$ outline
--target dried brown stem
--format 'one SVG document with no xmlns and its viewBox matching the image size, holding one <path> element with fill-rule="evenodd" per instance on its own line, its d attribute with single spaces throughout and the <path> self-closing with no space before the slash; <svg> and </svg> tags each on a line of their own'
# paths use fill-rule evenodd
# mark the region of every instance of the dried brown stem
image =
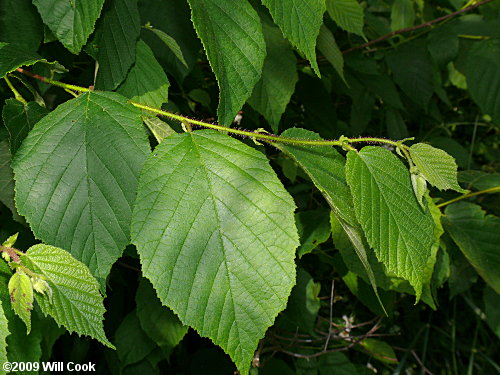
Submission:
<svg viewBox="0 0 500 375">
<path fill-rule="evenodd" d="M 393 31 L 378 38 L 357 46 L 349 48 L 349 49 L 342 51 L 344 55 L 354 51 L 368 47 L 386 40 L 395 36 L 401 34 L 418 30 L 424 28 L 429 27 L 435 24 L 446 20 L 454 17 L 460 14 L 468 12 L 494 0 L 483 0 L 467 7 L 454 12 L 432 20 L 418 25 L 397 30 Z"/>
</svg>

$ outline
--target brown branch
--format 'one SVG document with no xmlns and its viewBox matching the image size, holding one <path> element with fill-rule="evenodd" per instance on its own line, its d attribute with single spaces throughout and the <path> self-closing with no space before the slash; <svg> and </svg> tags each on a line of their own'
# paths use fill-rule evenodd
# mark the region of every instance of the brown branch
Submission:
<svg viewBox="0 0 500 375">
<path fill-rule="evenodd" d="M 456 16 L 463 13 L 467 12 L 494 0 L 484 0 L 457 11 L 424 23 L 414 26 L 405 28 L 398 30 L 393 31 L 378 38 L 370 41 L 366 43 L 353 47 L 343 51 L 342 52 L 344 55 L 354 51 L 368 47 L 381 42 L 394 36 L 432 26 L 432 25 Z"/>
</svg>

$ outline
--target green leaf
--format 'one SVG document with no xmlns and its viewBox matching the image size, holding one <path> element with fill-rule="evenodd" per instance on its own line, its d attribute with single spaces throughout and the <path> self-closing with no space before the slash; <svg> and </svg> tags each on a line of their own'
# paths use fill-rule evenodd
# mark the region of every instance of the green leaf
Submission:
<svg viewBox="0 0 500 375">
<path fill-rule="evenodd" d="M 157 140 L 160 144 L 164 138 L 176 133 L 174 129 L 171 128 L 169 124 L 163 121 L 156 117 L 144 117 L 144 122 L 153 135 Z"/>
<path fill-rule="evenodd" d="M 323 22 L 323 15 L 326 9 L 325 0 L 290 0 L 286 1 L 278 0 L 262 0 L 262 2 L 269 10 L 274 21 L 279 27 L 285 36 L 297 49 L 303 53 L 310 62 L 313 69 L 319 78 L 320 74 L 316 59 L 316 41 L 320 31 L 320 27 Z"/>
<path fill-rule="evenodd" d="M 181 63 L 188 69 L 188 65 L 185 59 L 181 48 L 175 39 L 163 31 L 155 28 L 147 24 L 146 29 L 151 31 L 157 36 L 161 39 L 161 40 L 170 50 Z"/>
<path fill-rule="evenodd" d="M 293 94 L 298 77 L 296 65 L 296 58 L 288 42 L 283 38 L 282 34 L 278 28 L 271 26 L 266 22 L 263 22 L 263 30 L 267 48 L 267 55 L 265 59 L 261 78 L 254 87 L 252 95 L 248 101 L 251 106 L 265 117 L 274 132 L 277 132 L 280 120 Z"/>
<path fill-rule="evenodd" d="M 43 25 L 35 7 L 32 4 L 31 0 L 2 0 L 0 3 L 0 41 L 11 43 L 19 46 L 28 51 L 37 51 L 43 35 Z"/>
<path fill-rule="evenodd" d="M 130 364 L 136 363 L 142 360 L 155 349 L 156 345 L 146 334 L 142 329 L 135 310 L 134 310 L 125 317 L 115 333 L 115 337 L 117 353 L 119 360 L 119 365 L 121 369 Z"/>
<path fill-rule="evenodd" d="M 188 327 L 183 325 L 178 318 L 168 307 L 164 306 L 158 298 L 155 291 L 150 283 L 147 279 L 141 279 L 136 295 L 137 315 L 140 321 L 140 325 L 146 334 L 160 347 L 167 358 L 171 352 L 179 343 L 188 331 Z"/>
<path fill-rule="evenodd" d="M 319 370 L 319 375 L 357 375 L 358 373 L 355 367 L 345 354 L 338 352 L 333 352 L 320 356 L 318 360 Z"/>
<path fill-rule="evenodd" d="M 149 152 L 149 144 L 143 128 L 140 111 L 126 103 L 126 99 L 116 93 L 91 92 L 82 95 L 61 105 L 55 110 L 38 122 L 20 147 L 13 162 L 16 182 L 16 201 L 19 212 L 26 217 L 35 235 L 46 243 L 66 249 L 87 265 L 95 276 L 103 283 L 112 265 L 121 255 L 124 248 L 130 241 L 129 228 L 139 172 Z"/>
<path fill-rule="evenodd" d="M 394 31 L 413 26 L 415 20 L 415 16 L 414 3 L 412 0 L 395 0 L 392 5 L 391 10 L 391 30 Z"/>
<path fill-rule="evenodd" d="M 21 319 L 25 324 L 27 328 L 27 332 L 29 335 L 31 328 L 31 311 L 33 308 L 33 299 L 34 301 L 33 288 L 29 276 L 19 269 L 12 276 L 9 281 L 8 286 L 10 296 L 13 310 Z"/>
<path fill-rule="evenodd" d="M 344 170 L 345 158 L 330 146 L 300 146 L 282 143 L 276 145 L 279 149 L 296 161 L 299 165 L 309 176 L 315 185 L 323 195 L 336 215 L 346 222 L 352 225 L 358 224 L 352 205 L 352 200 L 349 188 L 346 182 Z M 309 140 L 321 140 L 321 137 L 317 134 L 308 130 L 296 128 L 291 128 L 280 134 L 284 137 Z"/>
<path fill-rule="evenodd" d="M 0 363 L 4 363 L 7 362 L 7 344 L 6 339 L 10 334 L 8 326 L 8 321 L 6 316 L 4 310 L 1 300 L 0 301 Z M 0 375 L 6 374 L 6 371 L 2 368 L 0 368 Z"/>
<path fill-rule="evenodd" d="M 319 35 L 317 39 L 317 48 L 325 57 L 335 69 L 341 78 L 345 81 L 344 72 L 343 73 L 344 65 L 344 61 L 342 53 L 338 47 L 334 37 L 330 30 L 324 25 L 322 25 L 320 31 Z"/>
<path fill-rule="evenodd" d="M 467 192 L 459 186 L 457 180 L 457 166 L 454 158 L 444 151 L 427 144 L 421 143 L 416 143 L 410 147 L 410 155 L 412 159 L 419 171 L 429 183 L 441 190 L 453 189 L 458 192 Z"/>
<path fill-rule="evenodd" d="M 272 325 L 277 313 L 283 309 L 295 280 L 295 249 L 299 243 L 293 215 L 295 204 L 269 165 L 266 157 L 250 147 L 226 135 L 208 130 L 190 133 L 176 134 L 164 139 L 147 161 L 141 175 L 132 223 L 132 242 L 137 246 L 144 274 L 152 283 L 162 303 L 172 309 L 183 323 L 194 328 L 203 336 L 209 337 L 229 354 L 242 374 L 248 372 L 253 353 L 268 327 Z"/>
<path fill-rule="evenodd" d="M 78 54 L 92 32 L 93 32 L 95 23 L 99 16 L 105 0 L 67 1 L 69 0 L 33 0 L 33 4 L 37 7 L 43 21 L 50 29 L 62 44 L 70 51 L 75 54 Z"/>
<path fill-rule="evenodd" d="M 9 133 L 9 139 L 11 154 L 15 154 L 24 139 L 35 124 L 49 112 L 47 109 L 34 102 L 28 102 L 26 105 L 12 98 L 6 100 L 2 112 L 3 121 Z"/>
<path fill-rule="evenodd" d="M 24 220 L 19 215 L 16 208 L 14 198 L 14 178 L 13 171 L 11 167 L 11 155 L 6 133 L 7 132 L 1 131 L 0 134 L 0 200 L 3 204 L 9 208 L 12 213 L 14 220 L 22 222 Z M 1 136 L 5 134 L 5 138 L 3 140 Z"/>
<path fill-rule="evenodd" d="M 75 332 L 81 335 L 87 335 L 114 349 L 114 347 L 107 339 L 103 329 L 103 315 L 105 311 L 102 297 L 99 292 L 99 285 L 85 265 L 71 256 L 67 251 L 53 246 L 39 244 L 31 247 L 21 258 L 22 263 L 44 278 L 52 289 L 52 297 L 50 301 L 46 295 L 36 294 L 36 299 L 44 314 L 52 316 L 58 325 L 63 326 L 70 332 Z"/>
<path fill-rule="evenodd" d="M 388 271 L 409 281 L 414 288 L 418 300 L 421 294 L 425 276 L 425 269 L 434 241 L 434 225 L 432 217 L 429 212 L 424 212 L 417 202 L 412 189 L 409 172 L 398 158 L 389 151 L 380 147 L 368 146 L 363 148 L 360 152 L 352 151 L 348 152 L 346 167 L 346 177 L 352 193 L 356 215 L 366 235 L 366 239 Z"/>
<path fill-rule="evenodd" d="M 314 210 L 304 211 L 296 213 L 295 217 L 301 244 L 297 251 L 299 258 L 315 249 L 318 245 L 327 241 L 331 233 L 329 218 L 329 210 L 319 209 Z"/>
<path fill-rule="evenodd" d="M 140 39 L 137 43 L 135 63 L 130 70 L 124 82 L 120 85 L 116 91 L 134 101 L 156 108 L 160 108 L 162 104 L 168 101 L 168 89 L 170 84 L 167 76 L 153 54 L 149 46 Z"/>
<path fill-rule="evenodd" d="M 500 218 L 490 215 L 486 215 L 480 206 L 471 203 L 463 202 L 457 202 L 446 207 L 443 225 L 468 260 L 485 281 L 498 293 L 500 293 L 500 274 L 498 271 L 500 268 L 500 254 L 498 250 L 498 245 L 500 242 Z"/>
<path fill-rule="evenodd" d="M 302 268 L 297 268 L 297 280 L 296 284 L 292 290 L 286 309 L 279 317 L 276 323 L 277 327 L 286 331 L 295 332 L 298 330 L 313 334 L 318 312 L 320 308 L 320 300 L 318 297 L 321 287 L 321 283 L 315 283 L 311 275 Z"/>
<path fill-rule="evenodd" d="M 141 16 L 141 20 L 150 24 L 158 30 L 161 30 L 173 38 L 180 47 L 187 66 L 183 64 L 170 48 L 165 48 L 165 44 L 156 36 L 145 30 L 141 33 L 143 38 L 154 52 L 157 59 L 168 73 L 173 75 L 178 82 L 182 83 L 184 79 L 195 65 L 199 57 L 199 53 L 202 48 L 201 44 L 197 36 L 190 18 L 190 9 L 187 1 L 169 0 L 149 0 L 139 2 L 139 9 Z"/>
<path fill-rule="evenodd" d="M 14 71 L 18 68 L 25 65 L 32 65 L 40 61 L 46 61 L 41 57 L 37 53 L 24 50 L 23 48 L 17 45 L 6 43 L 0 42 L 0 77 L 3 77 L 9 73 Z"/>
<path fill-rule="evenodd" d="M 326 0 L 326 4 L 327 10 L 331 18 L 343 29 L 361 36 L 364 37 L 363 29 L 364 21 L 364 14 L 363 9 L 359 3 L 355 0 Z"/>
<path fill-rule="evenodd" d="M 95 85 L 97 89 L 106 90 L 114 90 L 125 78 L 129 70 L 134 63 L 136 58 L 136 45 L 140 32 L 140 23 L 139 14 L 137 6 L 137 0 L 112 0 L 107 2 L 102 12 L 102 16 L 96 28 L 96 34 L 94 42 L 97 46 L 98 51 L 97 55 L 97 59 L 99 66 L 97 73 Z"/>
<path fill-rule="evenodd" d="M 387 343 L 383 341 L 376 339 L 368 338 L 361 341 L 360 345 L 371 355 L 375 358 L 385 363 L 392 364 L 398 363 L 396 355 L 392 347 Z"/>
<path fill-rule="evenodd" d="M 500 186 L 500 173 L 489 173 L 477 170 L 458 171 L 458 180 L 463 183 L 467 184 L 467 188 L 474 188 L 478 190 L 484 190 Z"/>
<path fill-rule="evenodd" d="M 219 122 L 225 126 L 229 126 L 237 113 L 252 93 L 254 87 L 260 78 L 266 53 L 266 48 L 259 17 L 257 13 L 247 1 L 217 0 L 189 0 L 192 13 L 192 21 L 203 44 L 209 61 L 219 84 L 220 96 L 218 111 Z"/>
<path fill-rule="evenodd" d="M 468 54 L 465 66 L 465 75 L 467 78 L 467 86 L 472 98 L 479 106 L 484 113 L 491 115 L 495 122 L 500 123 L 500 86 L 500 38 L 492 38 L 483 41 L 475 42 Z"/>
<path fill-rule="evenodd" d="M 434 91 L 434 81 L 433 77 L 434 71 L 431 58 L 427 50 L 423 44 L 419 42 L 414 42 L 405 44 L 386 56 L 387 63 L 393 74 L 394 81 L 400 86 L 404 93 L 423 108 L 426 109 L 429 101 Z"/>
<path fill-rule="evenodd" d="M 330 146 L 312 146 L 308 147 L 285 144 L 275 145 L 298 163 L 311 179 L 324 197 L 345 231 L 365 269 L 375 293 L 378 296 L 374 274 L 369 264 L 363 239 L 363 234 L 356 217 L 352 203 L 352 197 L 346 181 L 344 169 L 345 161 L 344 157 L 341 155 Z M 304 129 L 291 128 L 281 134 L 282 136 L 292 138 L 314 140 L 321 140 L 318 134 Z"/>
<path fill-rule="evenodd" d="M 495 334 L 500 338 L 500 314 L 497 313 L 500 311 L 500 296 L 492 289 L 486 286 L 483 292 L 483 298 L 485 306 L 485 311 L 487 322 L 490 327 Z"/>
</svg>

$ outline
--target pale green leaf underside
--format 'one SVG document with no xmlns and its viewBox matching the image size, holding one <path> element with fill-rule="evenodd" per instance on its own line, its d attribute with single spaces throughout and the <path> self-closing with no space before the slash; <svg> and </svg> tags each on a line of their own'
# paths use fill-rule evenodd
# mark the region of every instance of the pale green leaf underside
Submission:
<svg viewBox="0 0 500 375">
<path fill-rule="evenodd" d="M 296 65 L 296 59 L 290 45 L 283 37 L 281 32 L 278 28 L 271 26 L 264 22 L 263 27 L 264 34 L 267 46 L 267 55 L 265 60 L 261 78 L 255 86 L 251 97 L 248 102 L 255 109 L 264 116 L 271 126 L 272 130 L 277 132 L 280 119 L 286 108 L 294 91 L 298 77 Z"/>
<path fill-rule="evenodd" d="M 92 32 L 93 32 L 95 23 L 99 16 L 105 0 L 87 0 L 83 1 L 79 0 L 70 1 L 66 0 L 33 0 L 33 3 L 37 8 L 43 21 L 50 29 L 62 44 L 70 51 L 75 54 L 78 54 Z"/>
<path fill-rule="evenodd" d="M 137 6 L 137 0 L 112 0 L 100 20 L 96 29 L 96 42 L 98 50 L 97 59 L 99 66 L 96 78 L 96 88 L 103 90 L 113 90 L 124 80 L 136 57 L 136 43 L 140 33 L 140 25 L 139 12 Z"/>
<path fill-rule="evenodd" d="M 420 296 L 424 279 L 425 266 L 431 253 L 431 247 L 434 242 L 433 232 L 434 228 L 433 220 L 429 212 L 424 212 L 415 198 L 410 179 L 409 172 L 398 158 L 388 150 L 378 147 L 369 146 L 364 148 L 359 152 L 349 151 L 346 166 L 346 177 L 352 193 L 356 215 L 364 231 L 369 245 L 374 249 L 378 259 L 383 263 L 388 271 L 409 281 L 414 288 L 418 300 Z"/>
<path fill-rule="evenodd" d="M 285 1 L 279 0 L 263 0 L 262 2 L 269 10 L 274 21 L 280 28 L 284 35 L 297 49 L 303 53 L 310 62 L 313 69 L 318 76 L 320 76 L 319 68 L 317 64 L 315 51 L 317 38 L 323 21 L 323 15 L 326 9 L 325 0 L 289 0 Z"/>
<path fill-rule="evenodd" d="M 355 0 L 326 0 L 327 11 L 334 21 L 343 29 L 361 36 L 364 37 L 363 29 L 364 21 L 364 11 L 360 4 Z"/>
<path fill-rule="evenodd" d="M 268 327 L 272 325 L 277 313 L 285 308 L 290 291 L 295 282 L 295 249 L 298 245 L 298 237 L 294 222 L 294 203 L 261 153 L 226 135 L 212 131 L 206 130 L 192 133 L 176 134 L 164 139 L 147 161 L 141 176 L 132 224 L 132 240 L 138 249 L 144 274 L 152 283 L 162 303 L 173 309 L 183 323 L 194 328 L 203 336 L 209 337 L 229 354 L 242 374 L 248 372 L 253 353 Z"/>
<path fill-rule="evenodd" d="M 6 352 L 7 345 L 6 338 L 10 333 L 8 327 L 8 321 L 5 315 L 4 308 L 0 299 L 0 363 L 4 363 L 7 362 L 7 350 Z M 6 374 L 6 371 L 1 368 L 0 371 L 0 375 Z"/>
<path fill-rule="evenodd" d="M 34 295 L 33 294 L 33 288 L 29 276 L 22 271 L 18 271 L 13 274 L 8 284 L 12 307 L 17 316 L 19 316 L 26 326 L 28 335 L 31 330 L 31 311 L 33 308 Z"/>
<path fill-rule="evenodd" d="M 480 206 L 471 203 L 463 202 L 459 202 L 448 206 L 445 211 L 445 215 L 443 219 L 443 224 L 446 230 L 452 237 L 466 257 L 476 270 L 491 287 L 498 293 L 500 293 L 500 254 L 499 250 L 500 236 L 500 218 L 490 215 L 486 215 Z"/>
<path fill-rule="evenodd" d="M 255 85 L 260 78 L 266 53 L 266 49 L 260 21 L 258 14 L 247 1 L 219 0 L 189 0 L 192 13 L 192 19 L 198 35 L 203 43 L 208 59 L 218 81 L 220 96 L 218 111 L 219 122 L 225 126 L 230 125 L 237 113 L 251 95 Z"/>
<path fill-rule="evenodd" d="M 459 186 L 457 180 L 457 166 L 454 158 L 443 150 L 439 149 L 427 144 L 422 143 L 418 143 L 410 146 L 410 155 L 417 168 L 429 183 L 441 190 L 452 189 L 459 192 L 464 192 L 466 191 Z"/>
<path fill-rule="evenodd" d="M 16 203 L 20 214 L 26 217 L 35 235 L 46 243 L 66 249 L 89 267 L 94 275 L 104 281 L 113 263 L 120 257 L 125 246 L 129 244 L 129 228 L 139 173 L 149 151 L 149 145 L 142 124 L 140 111 L 126 103 L 126 99 L 118 94 L 90 92 L 64 103 L 36 124 L 16 154 L 13 165 L 16 182 Z"/>
<path fill-rule="evenodd" d="M 47 297 L 37 293 L 36 299 L 44 314 L 52 316 L 58 325 L 64 326 L 68 331 L 77 333 L 81 335 L 87 335 L 99 341 L 110 348 L 115 348 L 107 339 L 103 329 L 103 322 L 105 310 L 103 303 L 103 298 L 99 292 L 99 286 L 96 280 L 85 265 L 71 256 L 67 251 L 53 246 L 39 244 L 31 247 L 21 259 L 25 265 L 35 272 L 44 276 L 52 291 L 51 303 Z"/>
<path fill-rule="evenodd" d="M 130 99 L 155 108 L 160 108 L 162 104 L 168 102 L 168 89 L 170 84 L 168 78 L 163 69 L 156 59 L 148 45 L 140 39 L 137 43 L 135 63 L 130 70 L 124 82 L 120 85 L 116 91 Z"/>
</svg>

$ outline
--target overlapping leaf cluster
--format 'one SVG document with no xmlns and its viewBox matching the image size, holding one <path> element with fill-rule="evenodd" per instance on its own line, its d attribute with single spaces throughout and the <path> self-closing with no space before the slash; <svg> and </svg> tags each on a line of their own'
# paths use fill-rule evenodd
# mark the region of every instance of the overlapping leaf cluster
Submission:
<svg viewBox="0 0 500 375">
<path fill-rule="evenodd" d="M 0 359 L 39 361 L 61 333 L 52 322 L 53 341 L 41 332 L 46 314 L 69 331 L 90 336 L 117 350 L 105 358 L 116 373 L 158 371 L 158 363 L 170 356 L 190 327 L 222 348 L 243 375 L 258 363 L 268 339 L 274 351 L 289 352 L 264 336 L 270 327 L 316 335 L 321 327 L 320 274 L 313 272 L 315 262 L 328 265 L 326 280 L 341 276 L 349 290 L 372 311 L 391 315 L 397 293 L 409 293 L 436 310 L 438 289 L 449 279 L 450 289 L 458 261 L 473 267 L 489 286 L 484 290 L 488 323 L 498 335 L 498 322 L 490 314 L 498 304 L 498 217 L 484 212 L 478 202 L 449 204 L 442 215 L 437 202 L 468 192 L 457 183 L 457 168 L 480 168 L 473 159 L 478 126 L 498 130 L 500 93 L 500 17 L 492 4 L 490 11 L 451 18 L 426 31 L 397 32 L 443 15 L 439 8 L 411 1 L 299 0 L 234 1 L 230 0 L 96 0 L 71 2 L 60 0 L 4 0 L 0 5 L 0 77 L 4 77 L 2 118 L 5 128 L 0 129 L 0 199 L 17 222 L 0 230 L 20 227 L 44 243 L 33 246 L 17 261 L 3 262 L 0 325 Z M 271 131 L 289 139 L 288 143 L 273 142 L 274 149 L 236 139 L 220 131 L 191 129 L 187 116 L 182 128 L 134 107 L 129 100 L 157 109 L 214 119 L 229 129 L 234 122 L 259 134 Z M 461 172 L 458 179 L 467 189 L 496 191 L 499 177 L 491 172 L 498 145 L 485 138 L 479 161 L 491 161 L 490 170 Z M 329 335 L 320 361 L 295 361 L 296 371 L 338 369 L 353 374 L 359 370 L 341 353 L 328 353 Z M 15 72 L 22 66 L 40 75 L 92 87 L 84 93 L 72 85 L 62 85 L 75 99 Z M 393 351 L 385 342 L 364 338 L 357 347 L 385 363 L 398 362 Z M 108 284 L 122 278 L 115 265 L 123 264 L 145 278 L 134 277 L 135 300 L 127 287 L 118 299 Z M 470 150 L 442 134 L 454 133 L 459 123 L 475 125 Z M 103 328 L 103 296 L 107 294 L 118 323 L 109 323 L 112 345 Z M 360 146 L 357 137 L 370 134 L 397 140 L 413 135 L 416 139 L 413 145 L 371 138 L 365 140 L 386 146 Z M 332 138 L 340 139 L 338 150 L 309 143 Z M 397 35 L 381 44 L 362 44 L 392 32 Z M 126 311 L 114 312 L 119 298 L 131 300 Z M 288 365 L 276 358 L 271 364 L 285 373 Z M 30 340 L 25 353 L 18 343 Z M 135 262 L 133 266 L 118 260 L 122 257 Z M 315 354 L 303 349 L 296 357 Z M 8 254 L 12 246 L 3 245 L 2 252 Z M 456 105 L 460 94 L 468 99 Z"/>
</svg>

